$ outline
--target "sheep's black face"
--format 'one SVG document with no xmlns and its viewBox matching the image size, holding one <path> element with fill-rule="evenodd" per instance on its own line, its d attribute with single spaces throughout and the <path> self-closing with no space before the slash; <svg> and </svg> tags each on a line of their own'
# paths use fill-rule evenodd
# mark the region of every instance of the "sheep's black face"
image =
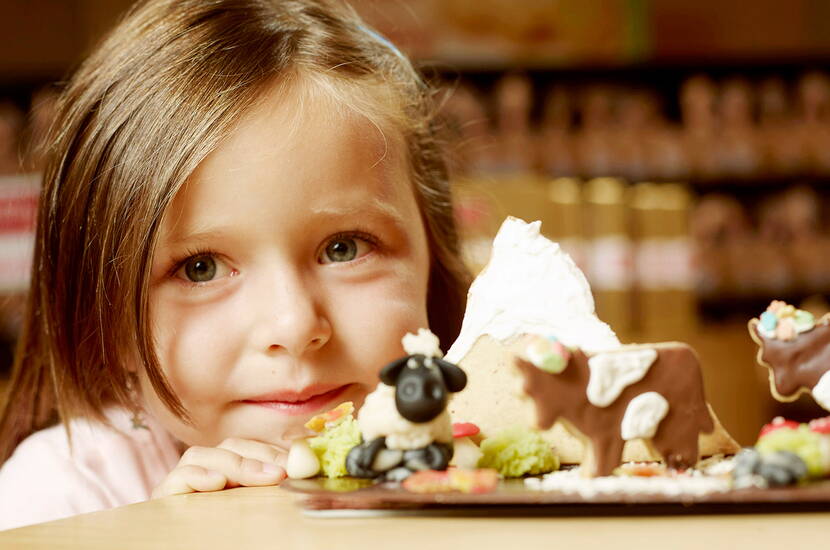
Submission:
<svg viewBox="0 0 830 550">
<path fill-rule="evenodd" d="M 422 423 L 429 422 L 440 414 L 445 409 L 448 398 L 448 392 L 443 378 L 439 369 L 435 367 L 427 367 L 420 360 L 415 367 L 406 367 L 402 369 L 397 380 L 395 398 L 397 410 L 403 418 L 415 423 Z"/>
</svg>

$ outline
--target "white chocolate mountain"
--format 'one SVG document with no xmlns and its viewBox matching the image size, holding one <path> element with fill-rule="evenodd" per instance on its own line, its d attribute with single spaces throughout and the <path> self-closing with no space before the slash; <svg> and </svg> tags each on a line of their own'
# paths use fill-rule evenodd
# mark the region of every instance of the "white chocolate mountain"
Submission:
<svg viewBox="0 0 830 550">
<path fill-rule="evenodd" d="M 570 257 L 556 244 L 540 234 L 541 221 L 528 223 L 513 217 L 507 217 L 495 238 L 489 263 L 469 288 L 467 307 L 460 334 L 445 356 L 448 361 L 458 363 L 471 349 L 480 336 L 487 334 L 501 342 L 520 334 L 553 334 L 566 345 L 579 347 L 591 351 L 602 351 L 618 347 L 620 342 L 609 326 L 598 319 L 594 311 L 594 302 L 588 282 Z"/>
<path fill-rule="evenodd" d="M 446 359 L 461 366 L 468 376 L 467 388 L 454 396 L 448 407 L 454 421 L 476 423 L 486 437 L 514 425 L 536 426 L 534 406 L 521 392 L 523 380 L 513 364 L 521 342 L 521 336 L 527 334 L 553 335 L 565 345 L 595 352 L 617 349 L 621 344 L 611 328 L 596 316 L 590 287 L 582 272 L 560 247 L 540 234 L 540 221 L 529 223 L 508 216 L 495 237 L 490 261 L 470 287 L 465 315 L 459 337 L 446 354 Z M 583 443 L 558 423 L 542 434 L 555 448 L 563 463 L 580 463 L 583 453 Z M 734 451 L 737 447 L 712 414 L 716 427 L 714 434 L 701 436 L 701 451 L 703 455 Z M 626 443 L 623 460 L 658 460 L 640 440 Z"/>
</svg>

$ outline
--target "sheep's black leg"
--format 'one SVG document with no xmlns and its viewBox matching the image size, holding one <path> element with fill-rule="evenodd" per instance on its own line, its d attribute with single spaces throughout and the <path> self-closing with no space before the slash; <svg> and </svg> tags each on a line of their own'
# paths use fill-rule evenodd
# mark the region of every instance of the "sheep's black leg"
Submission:
<svg viewBox="0 0 830 550">
<path fill-rule="evenodd" d="M 427 461 L 430 469 L 437 470 L 446 470 L 453 455 L 453 447 L 449 444 L 435 442 L 426 447 Z"/>
<path fill-rule="evenodd" d="M 385 441 L 385 437 L 379 437 L 367 443 L 365 442 L 351 449 L 346 458 L 346 468 L 351 476 L 363 478 L 371 478 L 376 477 L 380 474 L 372 469 L 372 465 L 378 453 L 382 450 L 386 448 Z"/>
</svg>

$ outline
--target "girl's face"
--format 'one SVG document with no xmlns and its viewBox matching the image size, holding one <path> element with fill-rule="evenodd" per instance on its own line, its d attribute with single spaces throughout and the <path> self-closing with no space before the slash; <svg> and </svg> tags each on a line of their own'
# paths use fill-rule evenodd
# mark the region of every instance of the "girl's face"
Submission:
<svg viewBox="0 0 830 550">
<path fill-rule="evenodd" d="M 145 374 L 141 378 L 147 409 L 186 445 L 216 445 L 229 436 L 278 443 L 312 416 L 349 399 L 360 405 L 365 395 L 377 385 L 379 368 L 403 353 L 400 341 L 405 332 L 427 326 L 426 301 L 430 260 L 425 232 L 408 174 L 407 162 L 400 136 L 383 135 L 368 119 L 344 110 L 324 95 L 274 89 L 244 118 L 232 134 L 201 165 L 175 199 L 165 217 L 153 264 L 151 307 L 156 350 L 165 375 L 195 422 L 189 427 L 169 411 L 155 395 Z"/>
</svg>

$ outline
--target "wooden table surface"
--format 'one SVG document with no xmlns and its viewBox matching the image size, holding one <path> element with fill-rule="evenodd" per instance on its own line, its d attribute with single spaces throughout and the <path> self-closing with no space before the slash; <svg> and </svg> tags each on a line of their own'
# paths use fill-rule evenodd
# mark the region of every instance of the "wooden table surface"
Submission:
<svg viewBox="0 0 830 550">
<path fill-rule="evenodd" d="M 507 517 L 502 515 L 469 517 L 424 517 L 412 516 L 332 518 L 308 517 L 293 501 L 294 495 L 277 487 L 242 488 L 213 493 L 177 496 L 0 533 L 0 549 L 63 548 L 106 549 L 159 548 L 227 549 L 260 548 L 335 550 L 341 548 L 394 548 L 428 550 L 443 548 L 504 548 L 508 550 L 535 548 L 571 549 L 587 544 L 592 548 L 692 548 L 697 549 L 749 547 L 785 549 L 799 547 L 802 542 L 821 547 L 830 532 L 830 513 L 593 517 Z"/>
</svg>

